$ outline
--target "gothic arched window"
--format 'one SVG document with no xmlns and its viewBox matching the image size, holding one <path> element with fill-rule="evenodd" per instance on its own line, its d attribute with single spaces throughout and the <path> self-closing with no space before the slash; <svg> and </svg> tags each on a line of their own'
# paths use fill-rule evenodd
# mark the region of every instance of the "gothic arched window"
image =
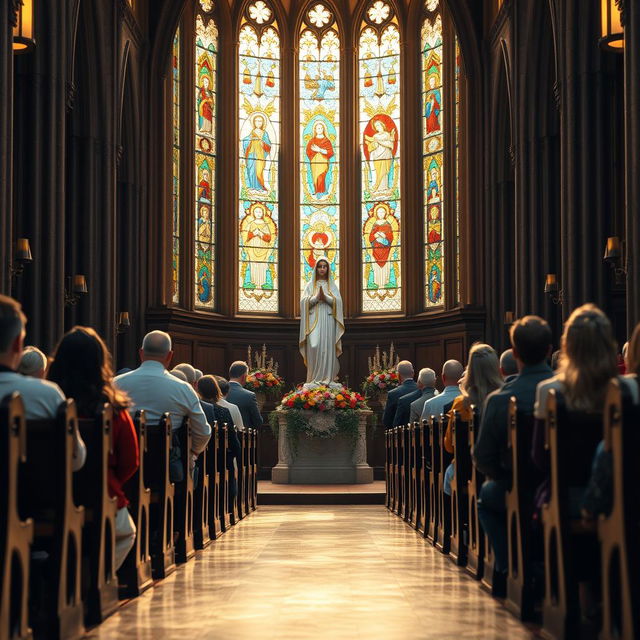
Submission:
<svg viewBox="0 0 640 640">
<path fill-rule="evenodd" d="M 279 309 L 278 280 L 279 190 L 279 150 L 281 134 L 280 78 L 280 37 L 273 10 L 264 0 L 258 0 L 248 5 L 242 19 L 239 36 L 239 67 L 240 79 L 238 89 L 239 129 L 239 278 L 238 309 L 243 312 L 277 313 Z"/>
<path fill-rule="evenodd" d="M 211 0 L 200 0 L 195 20 L 195 115 L 194 130 L 196 191 L 197 195 L 195 206 L 195 296 L 194 303 L 197 308 L 213 309 L 215 305 L 215 270 L 216 206 L 215 178 L 216 172 L 216 113 L 217 97 L 216 93 L 218 33 L 215 21 L 208 14 L 214 9 Z"/>
<path fill-rule="evenodd" d="M 172 303 L 177 304 L 180 300 L 180 223 L 181 219 L 180 212 L 180 139 L 181 135 L 180 128 L 180 30 L 177 29 L 173 40 L 172 51 L 172 74 L 171 78 L 172 112 L 172 245 Z"/>
<path fill-rule="evenodd" d="M 298 43 L 298 70 L 300 169 L 300 238 L 300 286 L 302 290 L 310 278 L 318 258 L 324 255 L 329 259 L 334 278 L 339 283 L 340 182 L 340 38 L 335 16 L 331 10 L 321 3 L 313 3 L 306 11 L 300 27 Z"/>
<path fill-rule="evenodd" d="M 402 310 L 400 158 L 400 114 L 401 110 L 400 47 L 400 34 L 397 18 L 391 5 L 381 0 L 374 0 L 365 11 L 358 42 L 359 76 L 359 134 L 361 161 L 362 312 L 366 313 L 395 312 Z"/>
<path fill-rule="evenodd" d="M 166 82 L 167 104 L 172 113 L 171 142 L 172 185 L 165 188 L 173 211 L 165 231 L 171 258 L 171 303 L 187 310 L 292 317 L 298 314 L 298 293 L 308 281 L 319 256 L 326 254 L 350 315 L 411 314 L 453 308 L 460 303 L 460 233 L 464 187 L 464 128 L 461 124 L 466 88 L 458 39 L 444 0 L 420 0 L 403 26 L 392 0 L 368 0 L 357 15 L 353 37 L 355 61 L 343 53 L 352 39 L 342 26 L 351 22 L 344 4 L 325 0 L 305 0 L 291 17 L 273 0 L 246 0 L 234 18 L 226 4 L 208 0 L 188 0 L 172 42 L 171 73 Z M 420 100 L 404 100 L 404 78 L 419 78 Z M 416 175 L 417 185 L 402 191 Z M 402 57 L 405 49 L 416 54 Z"/>
<path fill-rule="evenodd" d="M 459 294 L 459 241 L 460 211 L 459 182 L 460 165 L 459 146 L 461 61 L 457 39 L 447 27 L 441 0 L 425 0 L 421 36 L 422 130 L 424 229 L 424 306 L 428 309 L 445 305 L 445 290 L 457 301 Z M 446 284 L 447 278 L 451 281 L 447 289 Z"/>
</svg>

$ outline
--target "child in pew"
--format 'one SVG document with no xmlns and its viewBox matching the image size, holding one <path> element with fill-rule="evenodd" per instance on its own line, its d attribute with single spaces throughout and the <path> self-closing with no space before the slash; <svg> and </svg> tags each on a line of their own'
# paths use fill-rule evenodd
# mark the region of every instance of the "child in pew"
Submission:
<svg viewBox="0 0 640 640">
<path fill-rule="evenodd" d="M 120 567 L 135 542 L 136 528 L 127 508 L 128 502 L 123 489 L 125 483 L 139 467 L 139 452 L 137 435 L 131 418 L 127 410 L 129 398 L 112 384 L 113 374 L 110 354 L 103 340 L 92 328 L 76 326 L 63 337 L 56 349 L 54 361 L 50 368 L 48 377 L 62 388 L 67 396 L 75 399 L 79 417 L 92 419 L 105 403 L 109 403 L 113 409 L 112 435 L 113 441 L 113 450 L 109 457 L 108 487 L 110 496 L 117 498 L 118 509 L 115 522 L 116 547 L 115 558 L 116 569 Z"/>
</svg>

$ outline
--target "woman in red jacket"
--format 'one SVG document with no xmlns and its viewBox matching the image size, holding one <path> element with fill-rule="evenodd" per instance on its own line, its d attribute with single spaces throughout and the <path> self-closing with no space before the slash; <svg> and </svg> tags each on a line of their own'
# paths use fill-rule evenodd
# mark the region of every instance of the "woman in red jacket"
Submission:
<svg viewBox="0 0 640 640">
<path fill-rule="evenodd" d="M 112 384 L 113 373 L 110 354 L 103 340 L 92 328 L 76 326 L 65 335 L 57 346 L 53 363 L 49 369 L 48 379 L 57 383 L 68 398 L 75 400 L 79 417 L 88 418 L 95 416 L 105 402 L 113 406 L 112 439 L 112 452 L 109 456 L 108 483 L 110 496 L 117 498 L 115 565 L 118 569 L 134 544 L 136 532 L 135 525 L 127 509 L 128 501 L 123 490 L 123 485 L 135 472 L 139 465 L 139 451 L 136 431 L 127 409 L 129 398 Z"/>
</svg>

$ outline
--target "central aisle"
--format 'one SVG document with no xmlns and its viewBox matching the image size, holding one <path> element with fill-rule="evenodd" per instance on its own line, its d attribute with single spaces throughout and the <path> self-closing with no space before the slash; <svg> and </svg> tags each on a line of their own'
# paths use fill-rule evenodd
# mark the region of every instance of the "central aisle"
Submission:
<svg viewBox="0 0 640 640">
<path fill-rule="evenodd" d="M 124 607 L 91 634 L 91 638 L 215 640 L 362 638 L 367 639 L 414 639 L 507 638 L 517 640 L 531 637 L 529 632 L 498 603 L 480 589 L 479 585 L 423 540 L 413 530 L 381 506 L 262 506 L 176 573 Z"/>
</svg>

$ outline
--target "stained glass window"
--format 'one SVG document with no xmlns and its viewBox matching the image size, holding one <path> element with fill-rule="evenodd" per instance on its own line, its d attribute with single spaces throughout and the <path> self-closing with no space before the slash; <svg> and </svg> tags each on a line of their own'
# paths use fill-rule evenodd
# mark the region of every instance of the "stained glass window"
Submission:
<svg viewBox="0 0 640 640">
<path fill-rule="evenodd" d="M 216 113 L 217 97 L 216 93 L 218 33 L 215 21 L 209 14 L 213 9 L 213 3 L 206 0 L 200 0 L 200 9 L 196 12 L 195 25 L 195 102 L 194 124 L 195 138 L 194 174 L 195 178 L 194 245 L 195 253 L 194 258 L 195 270 L 194 305 L 199 308 L 213 309 L 215 302 L 215 265 L 216 211 L 215 207 L 216 161 Z"/>
<path fill-rule="evenodd" d="M 334 14 L 324 5 L 320 3 L 311 5 L 300 28 L 298 69 L 299 79 L 300 201 L 300 286 L 302 290 L 309 280 L 320 256 L 328 257 L 334 278 L 339 282 L 339 194 L 340 76 L 340 40 Z"/>
<path fill-rule="evenodd" d="M 375 0 L 366 10 L 361 28 L 358 46 L 359 70 L 359 138 L 361 157 L 361 229 L 362 269 L 362 309 L 364 313 L 400 311 L 402 307 L 401 292 L 401 212 L 400 189 L 400 37 L 397 19 L 390 5 L 382 0 Z"/>
<path fill-rule="evenodd" d="M 180 292 L 180 170 L 180 37 L 179 29 L 175 32 L 172 48 L 172 159 L 172 300 L 174 304 L 179 302 Z"/>
<path fill-rule="evenodd" d="M 426 14 L 422 27 L 422 98 L 423 112 L 422 123 L 424 190 L 424 249 L 425 271 L 425 303 L 427 308 L 444 305 L 444 262 L 445 254 L 443 217 L 444 209 L 443 173 L 444 169 L 444 117 L 445 105 L 443 99 L 443 33 L 440 0 L 426 0 Z"/>
<path fill-rule="evenodd" d="M 239 37 L 239 96 L 239 281 L 238 310 L 245 312 L 277 313 L 278 309 L 278 207 L 279 203 L 278 166 L 280 135 L 280 39 L 273 9 L 263 0 L 257 0 L 249 5 L 242 19 Z"/>
</svg>

